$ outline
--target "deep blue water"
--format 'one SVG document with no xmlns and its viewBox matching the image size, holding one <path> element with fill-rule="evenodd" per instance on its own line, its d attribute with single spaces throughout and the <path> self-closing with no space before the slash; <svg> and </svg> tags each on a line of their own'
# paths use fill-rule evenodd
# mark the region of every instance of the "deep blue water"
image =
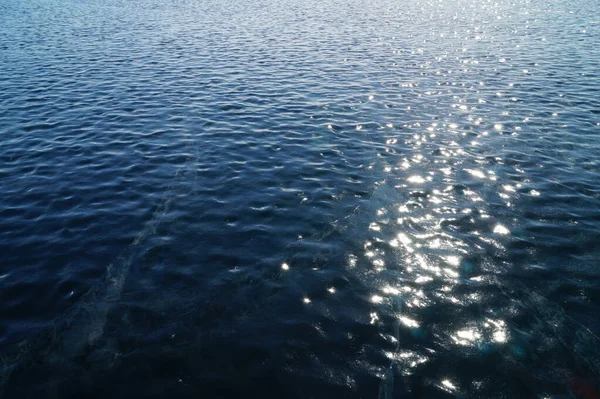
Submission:
<svg viewBox="0 0 600 399">
<path fill-rule="evenodd" d="M 2 398 L 519 398 L 581 398 L 600 387 L 600 21 L 595 0 L 466 1 L 302 0 L 0 0 L 0 385 Z"/>
</svg>

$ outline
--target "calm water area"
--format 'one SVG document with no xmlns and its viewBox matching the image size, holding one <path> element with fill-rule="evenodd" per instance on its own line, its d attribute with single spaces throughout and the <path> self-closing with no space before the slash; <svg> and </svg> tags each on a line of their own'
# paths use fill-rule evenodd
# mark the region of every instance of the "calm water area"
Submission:
<svg viewBox="0 0 600 399">
<path fill-rule="evenodd" d="M 0 398 L 9 398 L 490 398 L 589 399 L 600 395 L 600 2 L 587 0 L 0 0 Z"/>
</svg>

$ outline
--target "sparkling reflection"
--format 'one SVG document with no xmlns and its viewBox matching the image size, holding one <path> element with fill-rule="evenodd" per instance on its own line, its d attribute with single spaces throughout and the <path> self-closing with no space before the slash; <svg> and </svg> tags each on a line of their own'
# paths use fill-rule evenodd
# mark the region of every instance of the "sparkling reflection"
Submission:
<svg viewBox="0 0 600 399">
<path fill-rule="evenodd" d="M 510 232 L 506 227 L 500 224 L 499 224 L 495 226 L 493 232 L 498 234 L 505 235 L 509 234 Z"/>
<path fill-rule="evenodd" d="M 468 96 L 455 96 L 448 105 L 451 110 L 446 121 L 406 124 L 404 134 L 385 138 L 385 145 L 392 147 L 403 143 L 411 150 L 395 162 L 391 162 L 382 168 L 388 182 L 396 191 L 381 199 L 390 201 L 389 206 L 379 206 L 367 226 L 368 237 L 363 243 L 363 256 L 355 260 L 354 265 L 367 264 L 381 285 L 368 299 L 376 311 L 370 314 L 370 324 L 387 325 L 383 313 L 387 310 L 396 320 L 396 332 L 385 337 L 398 348 L 394 351 L 385 351 L 386 357 L 400 368 L 404 375 L 410 375 L 412 369 L 427 362 L 436 351 L 432 348 L 417 350 L 401 336 L 418 337 L 430 334 L 437 338 L 433 347 L 458 350 L 510 344 L 511 335 L 505 321 L 495 315 L 493 309 L 486 309 L 485 305 L 490 299 L 486 291 L 487 280 L 478 259 L 484 254 L 486 245 L 503 250 L 502 236 L 510 235 L 509 227 L 496 218 L 490 207 L 488 191 L 494 192 L 510 207 L 518 198 L 524 180 L 508 180 L 493 165 L 506 165 L 502 156 L 478 156 L 475 151 L 491 151 L 488 141 L 507 132 L 521 132 L 520 127 L 505 123 L 501 117 L 511 116 L 503 111 L 492 118 L 478 114 L 478 107 L 486 106 L 494 99 L 487 96 L 471 101 Z M 437 384 L 440 389 L 453 394 L 459 392 L 458 383 L 446 377 Z M 504 89 L 496 92 L 497 97 L 520 100 Z M 475 60 L 461 60 L 462 64 L 469 67 L 479 65 Z M 478 82 L 476 87 L 485 87 L 484 82 Z M 438 309 L 443 309 L 444 315 L 437 315 Z"/>
</svg>

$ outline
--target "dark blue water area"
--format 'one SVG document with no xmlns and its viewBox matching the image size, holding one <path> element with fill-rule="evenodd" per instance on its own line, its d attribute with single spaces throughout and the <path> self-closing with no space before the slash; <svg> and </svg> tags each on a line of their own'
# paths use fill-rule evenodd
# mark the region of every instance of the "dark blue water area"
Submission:
<svg viewBox="0 0 600 399">
<path fill-rule="evenodd" d="M 600 160 L 600 22 L 595 1 L 450 1 L 262 0 L 244 1 L 0 0 L 0 397 L 5 398 L 239 398 L 600 398 Z"/>
</svg>

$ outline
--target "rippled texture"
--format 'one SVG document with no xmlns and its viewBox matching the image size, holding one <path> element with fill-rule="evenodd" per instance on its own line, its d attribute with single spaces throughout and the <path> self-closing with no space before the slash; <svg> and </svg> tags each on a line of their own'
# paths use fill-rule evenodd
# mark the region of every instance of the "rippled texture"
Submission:
<svg viewBox="0 0 600 399">
<path fill-rule="evenodd" d="M 577 398 L 598 395 L 600 350 L 600 187 L 600 95 L 600 22 L 595 1 L 346 1 L 84 0 L 0 0 L 0 334 L 2 398 L 146 397 L 459 398 Z"/>
</svg>

